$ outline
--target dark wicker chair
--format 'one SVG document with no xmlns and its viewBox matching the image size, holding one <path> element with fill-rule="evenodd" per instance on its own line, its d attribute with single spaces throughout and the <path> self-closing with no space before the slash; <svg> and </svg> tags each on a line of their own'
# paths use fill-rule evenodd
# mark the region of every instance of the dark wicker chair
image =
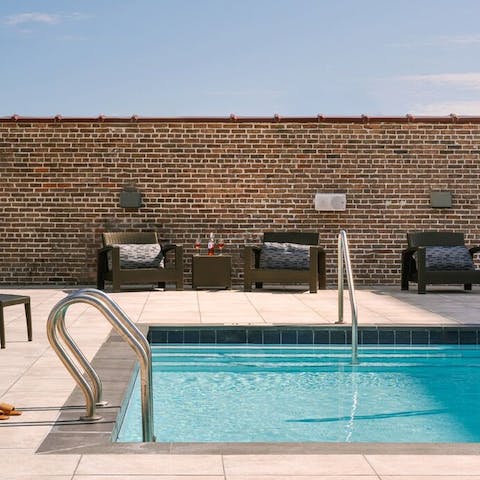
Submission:
<svg viewBox="0 0 480 480">
<path fill-rule="evenodd" d="M 464 234 L 452 232 L 416 232 L 412 233 L 407 233 L 408 248 L 402 251 L 401 290 L 409 290 L 409 282 L 416 282 L 418 286 L 418 293 L 422 294 L 426 293 L 426 284 L 463 284 L 465 290 L 471 290 L 474 283 L 476 284 L 480 283 L 480 270 L 450 270 L 431 270 L 426 267 L 426 247 L 446 247 L 461 246 L 465 247 Z M 474 253 L 479 252 L 480 248 L 478 246 L 469 249 L 470 256 L 473 258 Z"/>
<path fill-rule="evenodd" d="M 164 287 L 167 282 L 175 283 L 177 290 L 183 290 L 183 250 L 181 245 L 165 244 L 160 243 L 156 232 L 112 232 L 102 234 L 103 248 L 98 250 L 97 261 L 97 288 L 103 290 L 105 287 L 105 281 L 110 281 L 114 292 L 119 292 L 122 284 L 133 284 L 156 283 L 160 287 Z M 165 266 L 157 268 L 134 268 L 122 269 L 120 265 L 120 254 L 118 245 L 123 244 L 160 244 L 165 261 Z M 174 251 L 176 256 L 172 267 L 167 260 L 167 255 L 170 251 Z M 108 261 L 111 255 L 111 262 Z M 111 268 L 109 268 L 109 263 L 111 263 Z"/>
<path fill-rule="evenodd" d="M 310 293 L 317 293 L 317 287 L 321 289 L 326 289 L 326 277 L 325 254 L 324 249 L 318 246 L 319 235 L 315 233 L 289 232 L 265 232 L 263 236 L 263 242 L 293 243 L 304 245 L 310 245 L 310 266 L 308 270 L 265 268 L 260 268 L 260 258 L 261 246 L 246 246 L 244 250 L 244 291 L 251 291 L 253 282 L 257 288 L 262 288 L 263 283 L 297 284 L 302 283 L 309 284 Z"/>
</svg>

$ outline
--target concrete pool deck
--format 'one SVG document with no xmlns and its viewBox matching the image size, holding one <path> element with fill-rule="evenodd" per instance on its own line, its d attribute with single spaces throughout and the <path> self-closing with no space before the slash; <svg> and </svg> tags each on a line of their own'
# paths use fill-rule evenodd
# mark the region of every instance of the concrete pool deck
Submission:
<svg viewBox="0 0 480 480">
<path fill-rule="evenodd" d="M 60 454 L 36 454 L 60 413 L 60 408 L 67 400 L 76 385 L 49 345 L 46 336 L 45 326 L 48 314 L 55 304 L 73 289 L 67 288 L 2 288 L 2 293 L 29 295 L 32 301 L 33 341 L 28 343 L 23 305 L 5 308 L 6 349 L 1 349 L 0 400 L 25 409 L 23 415 L 0 422 L 0 479 L 64 480 L 73 479 L 136 480 L 154 478 L 165 480 L 296 480 L 305 479 L 392 480 L 409 479 L 480 480 L 480 444 L 472 444 L 471 454 L 457 454 L 453 451 L 446 451 L 441 454 L 395 454 L 395 450 L 383 453 L 306 454 L 297 450 L 289 454 L 203 454 Z M 293 289 L 246 292 L 240 290 L 222 291 L 176 291 L 138 290 L 111 294 L 135 323 L 143 324 L 196 326 L 220 325 L 333 325 L 337 319 L 337 290 L 320 291 L 316 294 Z M 398 287 L 358 288 L 359 324 L 375 326 L 480 326 L 480 289 L 474 287 L 473 292 L 464 292 L 460 287 L 431 289 L 426 295 L 417 295 L 415 290 L 402 293 Z M 74 305 L 68 310 L 67 323 L 70 332 L 88 357 L 92 359 L 110 334 L 110 324 L 96 311 L 88 305 Z M 349 323 L 349 307 L 345 303 L 345 321 Z"/>
</svg>

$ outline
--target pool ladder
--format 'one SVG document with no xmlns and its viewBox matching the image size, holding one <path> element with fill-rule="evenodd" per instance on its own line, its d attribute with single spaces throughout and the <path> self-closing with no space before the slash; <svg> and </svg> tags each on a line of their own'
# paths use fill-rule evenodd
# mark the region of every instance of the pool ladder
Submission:
<svg viewBox="0 0 480 480">
<path fill-rule="evenodd" d="M 65 325 L 65 316 L 68 308 L 72 305 L 78 303 L 86 303 L 100 311 L 113 327 L 135 352 L 140 366 L 141 382 L 142 425 L 143 442 L 154 442 L 152 378 L 152 361 L 150 344 L 142 333 L 114 301 L 102 291 L 90 288 L 75 291 L 57 303 L 50 312 L 47 323 L 47 335 L 51 346 L 83 392 L 86 403 L 86 414 L 79 419 L 83 421 L 99 421 L 102 417 L 96 414 L 96 407 L 101 407 L 107 404 L 102 398 L 102 386 L 99 376 L 77 345 L 68 332 Z M 60 337 L 83 369 L 85 374 L 74 362 L 67 350 L 60 342 Z"/>
<path fill-rule="evenodd" d="M 355 294 L 355 290 L 351 265 L 347 235 L 345 230 L 340 230 L 338 237 L 338 319 L 337 324 L 343 324 L 343 320 L 344 282 L 344 269 L 346 272 L 351 310 L 351 322 L 352 330 L 351 334 L 352 358 L 352 363 L 354 364 L 358 363 L 358 312 Z"/>
</svg>

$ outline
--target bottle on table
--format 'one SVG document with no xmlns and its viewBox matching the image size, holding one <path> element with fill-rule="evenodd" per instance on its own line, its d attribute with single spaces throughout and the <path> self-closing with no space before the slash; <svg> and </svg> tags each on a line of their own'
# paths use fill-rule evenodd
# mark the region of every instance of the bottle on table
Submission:
<svg viewBox="0 0 480 480">
<path fill-rule="evenodd" d="M 210 237 L 207 246 L 207 253 L 209 256 L 213 256 L 215 251 L 215 241 L 214 234 L 212 233 L 210 233 Z"/>
</svg>

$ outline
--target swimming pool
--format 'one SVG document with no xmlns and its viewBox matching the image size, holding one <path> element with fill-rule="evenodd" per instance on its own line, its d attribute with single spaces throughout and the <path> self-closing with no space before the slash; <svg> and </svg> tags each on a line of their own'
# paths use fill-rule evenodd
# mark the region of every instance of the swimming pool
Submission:
<svg viewBox="0 0 480 480">
<path fill-rule="evenodd" d="M 475 346 L 383 347 L 361 347 L 359 351 L 360 364 L 351 366 L 349 347 L 321 346 L 302 347 L 233 345 L 164 345 L 153 348 L 153 378 L 155 434 L 159 442 L 451 442 L 480 442 L 480 348 Z M 141 441 L 141 420 L 138 378 L 133 387 L 118 438 L 120 442 Z"/>
</svg>

